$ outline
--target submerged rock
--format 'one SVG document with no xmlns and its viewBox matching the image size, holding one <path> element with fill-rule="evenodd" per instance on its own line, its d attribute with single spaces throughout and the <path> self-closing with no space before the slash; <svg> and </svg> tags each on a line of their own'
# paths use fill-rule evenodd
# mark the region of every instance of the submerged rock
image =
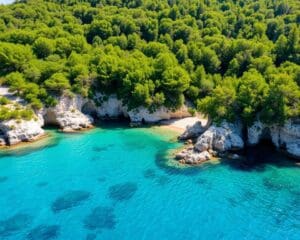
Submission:
<svg viewBox="0 0 300 240">
<path fill-rule="evenodd" d="M 31 230 L 27 236 L 27 239 L 34 240 L 45 240 L 54 239 L 58 237 L 60 229 L 60 226 L 58 225 L 40 225 L 35 228 Z"/>
<path fill-rule="evenodd" d="M 1 236 L 3 237 L 8 236 L 17 232 L 29 226 L 32 220 L 31 216 L 21 213 L 19 213 L 5 220 L 1 220 L 0 223 L 0 238 Z"/>
<path fill-rule="evenodd" d="M 53 212 L 57 212 L 75 207 L 79 205 L 84 201 L 85 201 L 89 198 L 91 194 L 89 192 L 85 191 L 71 191 L 67 192 L 63 195 L 57 198 L 52 204 L 52 208 Z"/>
<path fill-rule="evenodd" d="M 92 211 L 84 220 L 84 227 L 89 230 L 95 230 L 108 229 L 112 229 L 115 227 L 116 223 L 116 219 L 113 208 L 109 207 L 108 207 L 99 206 L 92 210 Z"/>
<path fill-rule="evenodd" d="M 137 184 L 130 182 L 125 182 L 127 183 L 118 184 L 114 185 L 109 188 L 109 197 L 114 200 L 120 201 L 124 201 L 128 200 L 133 197 L 133 196 L 137 190 Z"/>
</svg>

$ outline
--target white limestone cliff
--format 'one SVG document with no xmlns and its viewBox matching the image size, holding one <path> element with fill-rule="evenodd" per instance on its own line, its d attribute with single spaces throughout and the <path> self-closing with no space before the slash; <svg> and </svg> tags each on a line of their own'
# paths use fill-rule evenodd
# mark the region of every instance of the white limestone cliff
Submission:
<svg viewBox="0 0 300 240">
<path fill-rule="evenodd" d="M 41 113 L 44 119 L 45 124 L 49 124 L 56 125 L 64 131 L 67 132 L 77 131 L 85 129 L 92 127 L 93 122 L 93 118 L 88 115 L 82 113 L 82 109 L 84 105 L 87 101 L 89 101 L 78 95 L 73 96 L 62 96 L 58 98 L 58 102 L 55 107 L 45 108 Z"/>
</svg>

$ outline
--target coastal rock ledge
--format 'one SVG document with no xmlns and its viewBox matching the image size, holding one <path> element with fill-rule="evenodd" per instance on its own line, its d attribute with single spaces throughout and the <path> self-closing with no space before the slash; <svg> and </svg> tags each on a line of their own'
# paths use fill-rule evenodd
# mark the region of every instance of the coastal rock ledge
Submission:
<svg viewBox="0 0 300 240">
<path fill-rule="evenodd" d="M 218 126 L 213 124 L 203 133 L 197 138 L 196 142 L 193 147 L 190 146 L 177 153 L 175 157 L 177 159 L 182 163 L 191 164 L 198 164 L 206 161 L 217 155 L 218 153 L 233 150 L 241 150 L 244 146 L 244 142 L 242 139 L 242 128 L 241 124 L 237 123 L 234 124 L 224 121 Z M 195 131 L 199 131 L 199 127 L 194 127 Z"/>
<path fill-rule="evenodd" d="M 273 125 L 267 125 L 257 120 L 247 131 L 248 135 L 248 145 L 254 145 L 258 144 L 261 140 L 266 139 L 271 140 L 274 145 L 280 150 L 297 159 L 300 159 L 300 119 L 289 119 L 283 126 Z"/>
<path fill-rule="evenodd" d="M 203 127 L 197 123 L 198 125 L 189 127 L 178 139 L 188 139 L 187 136 L 196 139 L 195 143 L 186 147 L 176 154 L 175 158 L 182 163 L 191 164 L 198 164 L 206 161 L 210 159 L 214 156 L 222 156 L 229 151 L 235 151 L 243 149 L 245 145 L 243 139 L 242 130 L 243 126 L 239 123 L 229 123 L 224 121 L 218 126 L 213 124 L 205 131 L 199 134 L 199 132 L 203 131 Z M 300 119 L 291 120 L 290 118 L 283 126 L 275 125 L 267 125 L 257 121 L 250 127 L 246 130 L 247 145 L 256 145 L 260 143 L 260 141 L 266 139 L 271 140 L 275 147 L 279 150 L 296 159 L 300 159 Z M 227 155 L 238 159 L 238 154 L 229 155 Z"/>
<path fill-rule="evenodd" d="M 88 101 L 78 95 L 74 96 L 76 97 L 63 96 L 58 99 L 58 103 L 55 107 L 43 109 L 40 114 L 44 120 L 45 124 L 58 126 L 63 132 L 72 132 L 90 128 L 93 126 L 93 119 L 91 116 L 82 113 L 82 108 Z"/>
<path fill-rule="evenodd" d="M 45 135 L 45 131 L 41 128 L 41 124 L 38 120 L 33 120 L 28 121 L 22 120 L 12 120 L 4 121 L 0 122 L 0 131 L 2 136 L 0 138 L 1 143 L 0 145 L 13 145 L 17 144 L 21 142 L 31 142 L 36 140 L 40 138 Z"/>
</svg>

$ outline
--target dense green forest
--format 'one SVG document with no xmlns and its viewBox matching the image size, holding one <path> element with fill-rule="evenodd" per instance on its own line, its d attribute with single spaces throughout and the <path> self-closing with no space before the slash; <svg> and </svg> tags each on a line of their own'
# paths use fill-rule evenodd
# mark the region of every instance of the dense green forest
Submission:
<svg viewBox="0 0 300 240">
<path fill-rule="evenodd" d="M 152 110 L 162 105 L 175 109 L 182 105 L 185 99 L 193 101 L 198 110 L 209 115 L 216 121 L 224 119 L 233 120 L 239 117 L 246 124 L 250 125 L 258 114 L 264 123 L 283 123 L 286 119 L 300 116 L 300 0 L 87 0 L 23 0 L 13 4 L 0 7 L 0 83 L 8 85 L 28 102 L 33 109 L 56 105 L 55 96 L 65 93 L 70 94 L 76 93 L 91 98 L 96 90 L 108 94 L 115 93 L 131 109 L 142 105 Z"/>
</svg>

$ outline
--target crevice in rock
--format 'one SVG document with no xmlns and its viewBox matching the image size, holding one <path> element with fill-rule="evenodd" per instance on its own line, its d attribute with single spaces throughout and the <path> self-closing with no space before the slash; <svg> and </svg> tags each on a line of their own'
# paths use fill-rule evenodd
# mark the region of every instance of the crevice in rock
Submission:
<svg viewBox="0 0 300 240">
<path fill-rule="evenodd" d="M 51 110 L 47 110 L 45 114 L 43 116 L 44 121 L 44 125 L 48 127 L 48 126 L 52 127 L 51 126 L 59 127 L 59 122 L 58 124 L 57 118 L 55 112 Z"/>
</svg>

